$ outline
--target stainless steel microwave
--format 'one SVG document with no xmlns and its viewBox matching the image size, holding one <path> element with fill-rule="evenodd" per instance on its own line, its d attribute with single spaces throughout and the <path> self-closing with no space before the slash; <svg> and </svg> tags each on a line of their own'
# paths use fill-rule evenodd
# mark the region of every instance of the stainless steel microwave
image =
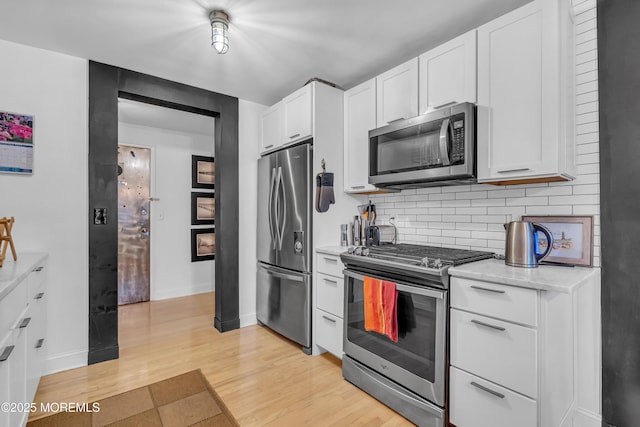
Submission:
<svg viewBox="0 0 640 427">
<path fill-rule="evenodd" d="M 476 161 L 475 136 L 476 106 L 470 103 L 461 103 L 416 117 L 395 122 L 383 127 L 369 131 L 369 182 L 379 187 L 401 188 L 413 188 L 442 185 L 451 185 L 476 182 Z"/>
</svg>

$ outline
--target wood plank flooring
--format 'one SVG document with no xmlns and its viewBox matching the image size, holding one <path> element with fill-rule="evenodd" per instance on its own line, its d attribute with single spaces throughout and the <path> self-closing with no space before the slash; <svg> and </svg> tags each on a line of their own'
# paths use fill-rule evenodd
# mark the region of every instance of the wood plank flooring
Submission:
<svg viewBox="0 0 640 427">
<path fill-rule="evenodd" d="M 409 426 L 414 425 L 343 379 L 340 360 L 330 355 L 308 356 L 303 353 L 300 346 L 285 339 L 268 329 L 256 325 L 221 334 L 213 326 L 214 293 L 209 293 L 186 297 L 119 307 L 119 333 L 120 355 L 119 359 L 49 375 L 42 378 L 35 399 L 37 406 L 42 402 L 91 402 L 199 368 L 242 426 L 397 426 Z M 43 414 L 33 413 L 29 419 L 41 418 Z"/>
</svg>

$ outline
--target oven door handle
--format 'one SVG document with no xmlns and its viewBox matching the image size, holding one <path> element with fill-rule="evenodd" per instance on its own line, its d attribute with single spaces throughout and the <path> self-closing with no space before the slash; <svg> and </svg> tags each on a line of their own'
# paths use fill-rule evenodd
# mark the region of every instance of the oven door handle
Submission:
<svg viewBox="0 0 640 427">
<path fill-rule="evenodd" d="M 424 287 L 412 286 L 396 282 L 396 289 L 399 291 L 416 294 L 424 296 L 431 297 L 442 300 L 444 299 L 444 292 Z M 365 275 L 359 274 L 347 269 L 343 270 L 343 271 L 344 276 L 347 277 L 362 281 L 364 281 Z"/>
</svg>

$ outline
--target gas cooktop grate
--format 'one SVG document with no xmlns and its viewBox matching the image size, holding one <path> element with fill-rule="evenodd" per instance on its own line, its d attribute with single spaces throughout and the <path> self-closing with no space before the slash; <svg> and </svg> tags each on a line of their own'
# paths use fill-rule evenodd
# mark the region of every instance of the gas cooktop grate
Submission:
<svg viewBox="0 0 640 427">
<path fill-rule="evenodd" d="M 450 248 L 427 246 L 411 244 L 398 244 L 394 245 L 389 245 L 368 247 L 371 255 L 376 256 L 390 260 L 396 260 L 401 263 L 410 260 L 418 261 L 425 258 L 434 259 L 439 259 L 444 263 L 455 265 L 463 264 L 469 262 L 485 259 L 492 258 L 494 253 L 489 252 Z"/>
</svg>

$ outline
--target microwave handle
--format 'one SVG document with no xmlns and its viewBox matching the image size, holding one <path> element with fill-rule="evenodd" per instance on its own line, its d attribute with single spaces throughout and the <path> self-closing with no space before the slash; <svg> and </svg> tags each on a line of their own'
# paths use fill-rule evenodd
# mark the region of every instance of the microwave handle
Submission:
<svg viewBox="0 0 640 427">
<path fill-rule="evenodd" d="M 446 118 L 442 123 L 440 131 L 439 143 L 439 147 L 440 157 L 442 160 L 442 166 L 450 166 L 449 151 L 449 139 L 450 131 L 449 133 L 450 122 L 450 118 Z"/>
</svg>

